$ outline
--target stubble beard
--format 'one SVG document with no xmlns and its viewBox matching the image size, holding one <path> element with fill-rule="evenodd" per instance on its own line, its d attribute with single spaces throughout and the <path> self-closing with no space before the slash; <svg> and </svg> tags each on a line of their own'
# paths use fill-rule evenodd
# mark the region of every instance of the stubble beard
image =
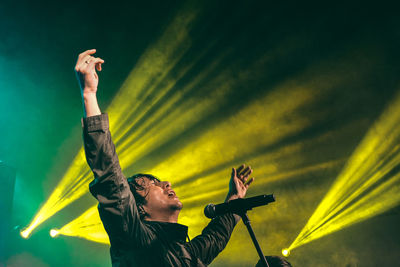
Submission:
<svg viewBox="0 0 400 267">
<path fill-rule="evenodd" d="M 170 206 L 171 210 L 175 211 L 179 211 L 182 210 L 183 206 L 182 202 L 180 201 L 178 201 L 178 202 L 172 205 L 171 204 L 171 208 Z"/>
</svg>

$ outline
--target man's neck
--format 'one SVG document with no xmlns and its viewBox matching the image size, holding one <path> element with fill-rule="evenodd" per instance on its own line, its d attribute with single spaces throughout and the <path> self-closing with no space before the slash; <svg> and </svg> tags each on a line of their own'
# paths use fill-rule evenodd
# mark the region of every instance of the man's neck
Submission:
<svg viewBox="0 0 400 267">
<path fill-rule="evenodd" d="M 177 211 L 172 213 L 166 214 L 157 214 L 152 216 L 150 215 L 145 218 L 146 221 L 157 221 L 162 222 L 177 223 L 179 214 L 179 210 Z"/>
</svg>

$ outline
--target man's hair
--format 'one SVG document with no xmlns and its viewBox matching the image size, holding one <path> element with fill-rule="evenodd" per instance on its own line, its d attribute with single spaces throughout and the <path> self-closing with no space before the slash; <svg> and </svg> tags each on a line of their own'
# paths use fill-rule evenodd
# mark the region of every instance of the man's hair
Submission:
<svg viewBox="0 0 400 267">
<path fill-rule="evenodd" d="M 292 265 L 287 261 L 283 258 L 278 256 L 265 256 L 265 257 L 267 261 L 269 266 L 272 267 L 292 267 Z M 256 266 L 257 267 L 261 267 L 265 266 L 261 263 L 261 260 L 259 260 Z"/>
<path fill-rule="evenodd" d="M 148 193 L 147 191 L 143 197 L 142 195 L 138 193 L 138 191 L 142 191 L 147 189 L 141 183 L 137 183 L 140 178 L 147 178 L 151 181 L 156 181 L 160 182 L 160 180 L 156 177 L 150 174 L 145 174 L 139 173 L 127 178 L 127 180 L 131 191 L 135 199 L 136 205 L 139 212 L 140 217 L 142 220 L 148 215 L 145 211 L 143 207 L 146 203 L 146 197 Z"/>
</svg>

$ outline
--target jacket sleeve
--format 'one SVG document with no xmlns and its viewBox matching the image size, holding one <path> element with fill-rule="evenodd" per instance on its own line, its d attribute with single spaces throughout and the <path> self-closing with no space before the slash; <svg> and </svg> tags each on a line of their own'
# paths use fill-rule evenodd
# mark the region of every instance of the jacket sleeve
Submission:
<svg viewBox="0 0 400 267">
<path fill-rule="evenodd" d="M 230 238 L 232 232 L 235 226 L 240 219 L 240 217 L 231 213 L 229 213 L 212 219 L 210 223 L 203 229 L 202 234 L 195 237 L 191 242 L 194 253 L 203 263 L 207 265 L 211 263 L 216 256 L 225 248 Z"/>
<path fill-rule="evenodd" d="M 99 202 L 99 213 L 105 229 L 108 234 L 111 245 L 129 245 L 145 246 L 150 244 L 153 239 L 152 233 L 141 221 L 137 209 L 134 197 L 130 189 L 127 181 L 122 172 L 109 129 L 108 114 L 101 114 L 101 115 L 89 117 L 83 119 L 83 136 L 86 159 L 94 175 L 94 180 L 90 183 L 89 188 L 91 193 Z"/>
</svg>

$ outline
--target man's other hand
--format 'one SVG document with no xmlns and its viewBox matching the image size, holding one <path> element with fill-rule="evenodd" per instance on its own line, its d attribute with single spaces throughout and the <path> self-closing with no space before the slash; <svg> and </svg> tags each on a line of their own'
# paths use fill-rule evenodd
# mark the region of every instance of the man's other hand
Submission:
<svg viewBox="0 0 400 267">
<path fill-rule="evenodd" d="M 247 190 L 250 185 L 254 180 L 254 177 L 249 178 L 253 171 L 250 166 L 247 166 L 244 164 L 237 168 L 238 169 L 232 168 L 232 172 L 231 177 L 229 184 L 229 191 L 225 201 L 227 201 L 239 198 L 244 198 L 246 194 Z"/>
</svg>

